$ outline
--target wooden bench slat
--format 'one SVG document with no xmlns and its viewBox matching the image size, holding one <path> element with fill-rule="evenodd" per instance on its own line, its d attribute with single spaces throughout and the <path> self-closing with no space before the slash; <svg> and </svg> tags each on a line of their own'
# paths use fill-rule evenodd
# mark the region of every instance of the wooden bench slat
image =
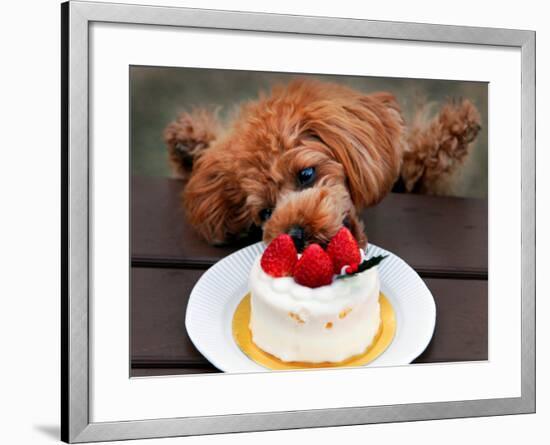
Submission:
<svg viewBox="0 0 550 445">
<path fill-rule="evenodd" d="M 165 368 L 159 367 L 157 368 L 132 368 L 130 374 L 131 377 L 146 377 L 159 376 L 176 375 L 195 374 L 218 373 L 219 371 L 213 367 L 199 368 Z"/>
<path fill-rule="evenodd" d="M 362 215 L 365 225 L 365 231 L 370 241 L 394 253 L 402 258 L 418 272 L 427 276 L 453 276 L 486 279 L 488 268 L 488 209 L 486 200 L 453 198 L 403 194 L 390 194 L 379 204 L 364 211 Z"/>
<path fill-rule="evenodd" d="M 156 268 L 133 268 L 131 281 L 132 285 L 131 310 L 131 345 L 132 363 L 137 368 L 181 368 L 183 373 L 200 373 L 206 370 L 216 370 L 194 347 L 185 330 L 185 313 L 189 295 L 194 284 L 204 272 L 197 270 L 191 270 Z M 433 339 L 428 348 L 415 362 L 422 363 L 486 360 L 488 351 L 487 282 L 482 280 L 426 279 L 426 283 L 433 293 L 437 308 L 437 323 Z"/>
<path fill-rule="evenodd" d="M 194 270 L 131 268 L 131 320 L 130 325 L 132 362 L 141 367 L 160 365 L 167 367 L 189 367 L 201 365 L 210 366 L 209 362 L 198 352 L 189 338 L 185 326 L 185 315 L 189 296 L 193 287 L 204 271 Z"/>
<path fill-rule="evenodd" d="M 390 194 L 379 204 L 365 211 L 363 215 L 367 234 L 370 241 L 397 254 L 425 276 L 487 278 L 488 251 L 487 200 L 446 198 L 404 194 Z M 180 201 L 181 183 L 177 180 L 162 178 L 133 177 L 131 196 L 131 246 L 132 264 L 146 266 L 206 268 L 242 246 L 213 247 L 204 242 L 186 222 Z"/>
<path fill-rule="evenodd" d="M 424 279 L 435 300 L 436 304 L 436 326 L 432 340 L 427 348 L 413 363 L 453 362 L 458 361 L 479 361 L 488 359 L 488 282 L 483 280 Z"/>
</svg>

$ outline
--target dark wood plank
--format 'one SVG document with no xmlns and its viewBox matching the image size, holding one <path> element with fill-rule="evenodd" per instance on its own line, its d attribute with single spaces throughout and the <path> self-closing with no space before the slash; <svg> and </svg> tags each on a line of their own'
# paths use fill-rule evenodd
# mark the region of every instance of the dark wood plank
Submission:
<svg viewBox="0 0 550 445">
<path fill-rule="evenodd" d="M 131 195 L 131 238 L 132 242 L 131 251 L 132 261 L 144 262 L 148 265 L 181 264 L 188 266 L 208 267 L 223 257 L 237 250 L 235 246 L 227 247 L 214 247 L 203 241 L 186 222 L 180 198 L 182 188 L 180 181 L 166 178 L 155 178 L 133 177 Z"/>
<path fill-rule="evenodd" d="M 194 270 L 131 268 L 131 341 L 132 367 L 198 368 L 211 366 L 196 349 L 187 334 L 185 327 L 185 315 L 189 296 L 193 287 L 204 271 Z"/>
<path fill-rule="evenodd" d="M 426 363 L 488 360 L 488 284 L 485 280 L 425 279 L 426 284 L 433 294 L 436 304 L 436 325 L 432 341 L 422 355 L 416 359 L 414 363 Z"/>
<path fill-rule="evenodd" d="M 220 372 L 213 367 L 201 368 L 164 368 L 160 367 L 158 368 L 132 368 L 130 373 L 131 377 L 151 377 L 156 376 L 177 375 L 196 374 L 215 373 Z"/>
<path fill-rule="evenodd" d="M 437 197 L 405 194 L 390 194 L 381 203 L 363 212 L 366 232 L 370 241 L 397 254 L 420 273 L 435 276 L 455 273 L 460 276 L 470 275 L 472 277 L 486 279 L 488 267 L 488 212 L 486 200 Z"/>
<path fill-rule="evenodd" d="M 132 268 L 131 327 L 131 359 L 133 368 L 181 368 L 181 373 L 197 373 L 216 370 L 194 347 L 185 330 L 184 319 L 189 294 L 194 284 L 203 272 L 198 270 L 192 270 L 157 268 Z M 437 322 L 434 336 L 427 350 L 415 362 L 424 363 L 486 360 L 488 348 L 487 326 L 487 282 L 479 280 L 427 279 L 426 283 L 433 293 L 437 308 Z"/>
<path fill-rule="evenodd" d="M 372 242 L 394 252 L 425 276 L 436 277 L 452 277 L 487 278 L 488 231 L 487 200 L 434 197 L 404 194 L 390 194 L 378 205 L 363 212 L 367 235 Z M 207 267 L 243 246 L 213 247 L 201 240 L 186 222 L 180 202 L 181 183 L 173 179 L 134 177 L 132 183 L 131 216 L 132 260 L 134 265 L 177 267 Z"/>
</svg>

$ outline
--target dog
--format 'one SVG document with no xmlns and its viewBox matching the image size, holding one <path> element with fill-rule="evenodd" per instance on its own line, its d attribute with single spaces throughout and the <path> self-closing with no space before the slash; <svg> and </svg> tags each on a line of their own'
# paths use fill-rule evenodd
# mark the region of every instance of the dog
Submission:
<svg viewBox="0 0 550 445">
<path fill-rule="evenodd" d="M 285 85 L 274 86 L 272 91 L 242 105 L 239 112 L 229 125 L 223 126 L 219 123 L 216 112 L 200 109 L 182 114 L 165 128 L 164 137 L 173 171 L 184 183 L 182 198 L 187 219 L 207 242 L 216 245 L 230 243 L 260 228 L 264 242 L 268 243 L 281 233 L 289 233 L 300 251 L 312 242 L 325 246 L 342 226 L 347 226 L 361 245 L 367 243 L 363 225 L 358 215 L 361 209 L 376 204 L 393 189 L 409 192 L 433 193 L 440 178 L 454 171 L 467 156 L 480 129 L 480 114 L 469 100 L 447 102 L 432 120 L 427 121 L 417 117 L 407 126 L 395 96 L 386 92 L 366 94 L 339 84 L 299 78 Z"/>
</svg>

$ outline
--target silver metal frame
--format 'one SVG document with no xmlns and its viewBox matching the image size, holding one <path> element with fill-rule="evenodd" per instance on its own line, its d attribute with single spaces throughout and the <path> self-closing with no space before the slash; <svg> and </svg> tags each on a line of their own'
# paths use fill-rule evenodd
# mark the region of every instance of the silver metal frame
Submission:
<svg viewBox="0 0 550 445">
<path fill-rule="evenodd" d="M 97 3 L 71 1 L 62 5 L 62 108 L 64 112 L 62 127 L 62 187 L 63 231 L 62 251 L 62 440 L 72 443 L 98 441 L 301 428 L 510 414 L 535 412 L 535 33 L 530 31 L 313 17 Z M 522 141 L 521 145 L 522 161 L 522 302 L 521 398 L 513 398 L 369 407 L 329 409 L 115 422 L 90 423 L 89 416 L 89 223 L 88 80 L 88 30 L 91 22 L 107 22 L 331 36 L 340 36 L 515 47 L 521 49 L 522 77 Z"/>
</svg>

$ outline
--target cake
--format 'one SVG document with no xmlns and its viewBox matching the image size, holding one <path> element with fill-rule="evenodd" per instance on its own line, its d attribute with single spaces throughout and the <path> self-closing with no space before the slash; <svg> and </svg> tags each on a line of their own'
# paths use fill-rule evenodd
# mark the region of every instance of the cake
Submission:
<svg viewBox="0 0 550 445">
<path fill-rule="evenodd" d="M 380 285 L 377 265 L 384 257 L 377 257 L 367 260 L 348 230 L 343 228 L 329 244 L 326 251 L 316 244 L 308 246 L 302 255 L 298 255 L 290 238 L 283 235 L 273 241 L 262 255 L 255 260 L 249 278 L 249 286 L 251 297 L 250 329 L 253 342 L 262 350 L 285 362 L 304 362 L 309 363 L 340 362 L 365 352 L 377 337 L 381 324 L 379 299 Z"/>
</svg>

